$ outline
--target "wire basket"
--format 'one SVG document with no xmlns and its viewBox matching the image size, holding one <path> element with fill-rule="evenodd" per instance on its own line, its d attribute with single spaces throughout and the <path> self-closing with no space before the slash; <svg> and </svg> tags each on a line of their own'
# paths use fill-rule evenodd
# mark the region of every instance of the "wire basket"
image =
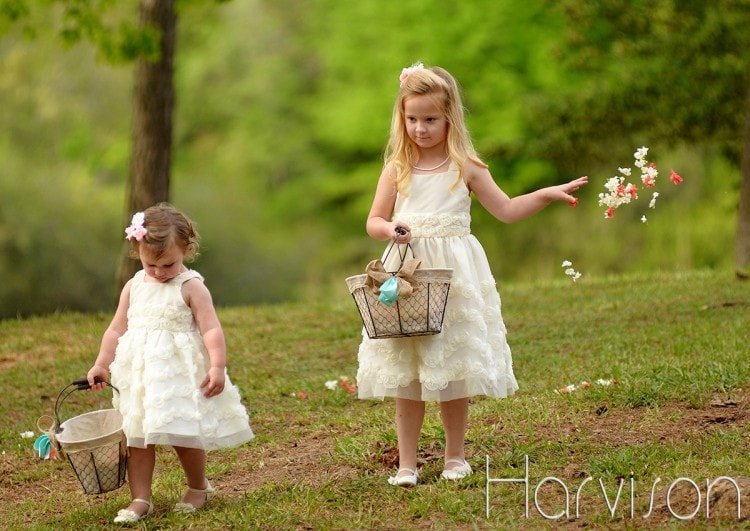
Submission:
<svg viewBox="0 0 750 531">
<path fill-rule="evenodd" d="M 372 288 L 366 284 L 368 274 L 361 274 L 346 278 L 346 283 L 359 311 L 366 333 L 370 339 L 378 339 L 433 335 L 441 332 L 449 292 L 453 269 L 416 269 L 412 276 L 413 293 L 407 298 L 400 298 L 389 306 L 380 301 Z M 394 246 L 393 242 L 386 253 L 386 258 Z M 403 266 L 405 254 L 401 256 L 401 266 Z M 394 276 L 398 274 L 397 270 L 389 274 Z"/>
<path fill-rule="evenodd" d="M 127 447 L 126 438 L 122 429 L 123 420 L 119 411 L 114 409 L 104 409 L 79 415 L 60 423 L 59 410 L 65 400 L 73 391 L 90 389 L 87 379 L 80 379 L 74 381 L 59 393 L 55 406 L 55 426 L 52 434 L 62 454 L 66 456 L 86 494 L 99 494 L 115 490 L 124 484 L 126 474 L 127 456 Z M 116 392 L 120 393 L 115 387 L 107 383 Z"/>
</svg>

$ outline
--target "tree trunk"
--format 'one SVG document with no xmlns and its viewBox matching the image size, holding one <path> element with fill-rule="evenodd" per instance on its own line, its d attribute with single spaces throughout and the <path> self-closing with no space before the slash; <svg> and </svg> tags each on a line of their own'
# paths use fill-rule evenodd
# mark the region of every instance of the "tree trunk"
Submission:
<svg viewBox="0 0 750 531">
<path fill-rule="evenodd" d="M 173 63 L 177 19 L 173 0 L 139 0 L 141 26 L 152 26 L 161 33 L 159 61 L 151 62 L 141 57 L 136 61 L 135 71 L 132 122 L 132 151 L 125 214 L 123 228 L 128 225 L 133 214 L 159 202 L 168 201 L 169 192 L 172 138 L 172 113 L 174 104 Z M 128 256 L 130 247 L 128 241 L 123 247 L 117 278 L 118 294 L 124 285 L 140 267 L 140 263 Z"/>
<path fill-rule="evenodd" d="M 743 145 L 741 167 L 740 188 L 737 227 L 735 246 L 735 262 L 737 277 L 742 278 L 750 277 L 750 89 L 749 87 L 745 109 L 745 122 L 743 138 Z"/>
</svg>

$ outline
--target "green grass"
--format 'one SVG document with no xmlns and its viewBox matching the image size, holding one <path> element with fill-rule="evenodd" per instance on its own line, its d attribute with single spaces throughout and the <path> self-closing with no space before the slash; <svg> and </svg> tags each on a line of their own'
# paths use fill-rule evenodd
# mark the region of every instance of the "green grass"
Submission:
<svg viewBox="0 0 750 531">
<path fill-rule="evenodd" d="M 429 405 L 419 452 L 423 481 L 413 490 L 396 489 L 384 483 L 397 456 L 393 401 L 360 401 L 343 390 L 327 390 L 324 382 L 344 376 L 355 379 L 361 324 L 353 302 L 344 291 L 335 302 L 219 309 L 228 342 L 229 374 L 242 391 L 257 438 L 241 448 L 210 454 L 209 473 L 220 492 L 206 509 L 186 518 L 168 511 L 184 489 L 181 471 L 172 452 L 160 449 L 154 484 L 155 514 L 142 523 L 146 529 L 208 529 L 389 528 L 484 529 L 553 527 L 531 504 L 530 518 L 525 520 L 523 490 L 515 485 L 490 486 L 490 517 L 485 517 L 486 459 L 493 478 L 519 478 L 528 455 L 531 490 L 547 475 L 562 479 L 573 495 L 586 476 L 594 477 L 581 491 L 581 516 L 572 525 L 627 527 L 687 526 L 664 512 L 645 520 L 650 486 L 658 476 L 662 490 L 678 477 L 691 478 L 705 490 L 705 478 L 746 476 L 749 472 L 747 394 L 750 377 L 750 283 L 737 282 L 730 272 L 697 271 L 597 278 L 499 286 L 520 391 L 509 400 L 473 399 L 466 450 L 476 474 L 457 484 L 441 481 L 443 433 L 435 404 Z M 89 369 L 110 315 L 64 314 L 0 322 L 0 519 L 10 529 L 97 529 L 107 524 L 130 497 L 126 488 L 99 496 L 84 496 L 67 462 L 38 460 L 23 432 L 36 430 L 37 418 L 53 412 L 57 391 Z M 91 408 L 107 407 L 108 393 L 75 393 L 60 412 L 63 419 Z M 541 506 L 548 515 L 560 511 L 563 499 L 560 488 L 549 482 L 540 489 Z M 601 479 L 612 502 L 621 478 L 626 482 L 614 519 L 610 516 L 597 482 Z M 713 510 L 710 523 L 700 513 L 689 525 L 747 525 Z M 630 474 L 637 482 L 635 520 L 629 520 Z M 586 380 L 591 387 L 560 394 L 557 389 Z M 614 378 L 618 383 L 606 386 L 593 382 Z"/>
</svg>

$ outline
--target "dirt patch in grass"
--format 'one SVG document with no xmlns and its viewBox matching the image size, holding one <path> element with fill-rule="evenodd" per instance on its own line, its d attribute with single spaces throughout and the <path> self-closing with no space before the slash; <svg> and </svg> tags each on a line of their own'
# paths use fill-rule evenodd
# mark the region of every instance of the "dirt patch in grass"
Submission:
<svg viewBox="0 0 750 531">
<path fill-rule="evenodd" d="M 740 391 L 730 400 L 718 396 L 705 407 L 697 408 L 679 403 L 660 405 L 657 411 L 652 408 L 619 409 L 608 411 L 598 407 L 586 415 L 575 414 L 576 423 L 565 426 L 564 430 L 539 426 L 534 435 L 541 439 L 558 440 L 562 437 L 584 437 L 600 443 L 605 442 L 621 446 L 659 442 L 666 444 L 683 441 L 721 429 L 745 430 L 749 422 L 750 393 Z M 269 485 L 304 485 L 316 489 L 329 483 L 357 477 L 362 471 L 352 466 L 347 466 L 334 457 L 334 434 L 309 433 L 289 442 L 261 445 L 249 445 L 238 452 L 238 463 L 212 480 L 220 490 L 219 496 L 227 500 L 240 498 Z M 39 471 L 20 481 L 17 471 L 39 469 L 40 461 L 32 456 L 20 459 L 1 456 L 0 463 L 0 521 L 22 501 L 32 501 L 39 512 L 28 515 L 30 522 L 37 519 L 45 520 L 76 505 L 97 503 L 97 497 L 80 497 L 80 487 L 66 463 L 46 463 L 45 477 Z M 643 528 L 658 528 L 669 522 L 677 523 L 676 515 L 689 515 L 697 506 L 696 490 L 687 480 L 674 486 L 668 499 L 665 492 L 669 485 L 659 485 L 651 516 L 643 521 L 639 513 L 632 522 Z M 735 487 L 727 481 L 713 487 L 710 503 L 711 518 L 730 524 L 737 521 Z M 397 449 L 373 441 L 371 460 L 382 468 L 383 480 L 397 463 Z M 555 475 L 570 485 L 580 483 L 583 465 L 588 455 L 571 455 L 571 465 Z M 744 521 L 750 511 L 750 478 L 734 476 L 741 493 Z M 436 447 L 429 446 L 421 449 L 420 462 L 434 463 L 443 457 Z M 589 527 L 587 514 L 570 521 L 565 525 L 570 528 Z M 476 457 L 470 457 L 478 474 L 483 474 L 482 467 Z M 541 523 L 541 517 L 537 514 L 527 522 L 532 527 Z M 705 498 L 697 514 L 705 524 Z M 621 516 L 608 523 L 625 523 L 631 520 Z M 212 455 L 210 459 L 222 459 L 220 452 Z M 50 494 L 61 493 L 52 503 Z M 700 487 L 702 496 L 706 491 L 705 482 Z"/>
</svg>

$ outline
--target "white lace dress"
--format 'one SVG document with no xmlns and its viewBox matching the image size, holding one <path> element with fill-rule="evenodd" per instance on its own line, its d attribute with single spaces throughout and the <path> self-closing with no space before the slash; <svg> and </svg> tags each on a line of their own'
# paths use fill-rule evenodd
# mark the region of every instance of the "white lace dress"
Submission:
<svg viewBox="0 0 750 531">
<path fill-rule="evenodd" d="M 143 448 L 152 443 L 209 450 L 237 446 L 253 438 L 246 409 L 242 404 L 238 390 L 227 377 L 224 391 L 215 397 L 205 398 L 199 386 L 210 368 L 210 361 L 190 308 L 184 302 L 181 291 L 183 282 L 194 278 L 203 279 L 196 271 L 183 272 L 167 283 L 145 282 L 145 273 L 141 270 L 132 278 L 128 316 L 128 330 L 119 340 L 114 361 L 110 367 L 112 384 L 120 390 L 114 393 L 113 405 L 121 412 L 128 446 Z"/>
<path fill-rule="evenodd" d="M 393 219 L 407 223 L 412 232 L 412 246 L 415 256 L 422 261 L 421 268 L 454 268 L 442 332 L 436 335 L 389 339 L 369 339 L 364 332 L 358 354 L 359 366 L 357 378 L 360 399 L 394 397 L 425 401 L 446 401 L 479 395 L 501 398 L 513 394 L 518 387 L 513 371 L 511 354 L 501 313 L 501 301 L 484 251 L 479 242 L 470 232 L 470 192 L 462 180 L 457 183 L 458 171 L 453 164 L 448 171 L 437 174 L 413 174 L 409 194 L 397 196 Z M 400 260 L 394 248 L 384 265 L 388 271 L 397 271 Z"/>
</svg>

